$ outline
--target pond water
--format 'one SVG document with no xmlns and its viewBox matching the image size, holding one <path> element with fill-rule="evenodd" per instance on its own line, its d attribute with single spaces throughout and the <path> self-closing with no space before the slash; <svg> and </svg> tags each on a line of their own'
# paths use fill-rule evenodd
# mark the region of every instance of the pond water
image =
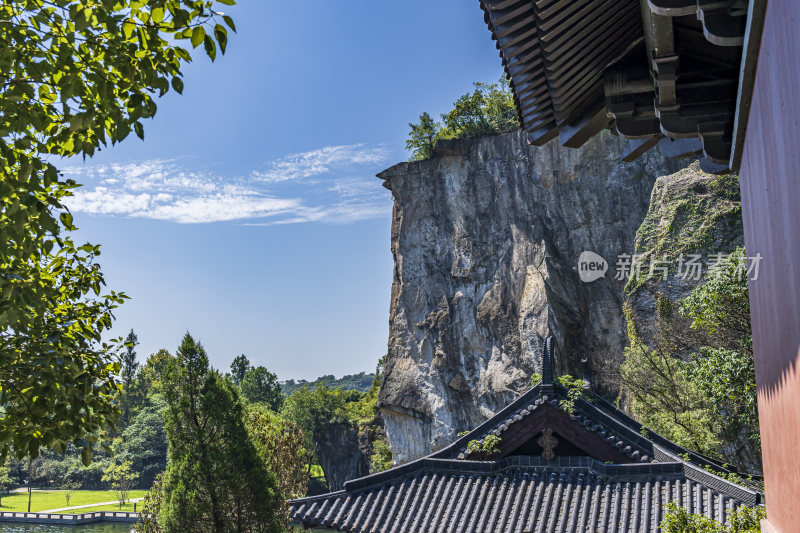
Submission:
<svg viewBox="0 0 800 533">
<path fill-rule="evenodd" d="M 129 523 L 99 522 L 90 524 L 78 525 L 29 524 L 11 523 L 0 523 L 0 532 L 5 533 L 129 533 L 133 525 Z"/>
</svg>

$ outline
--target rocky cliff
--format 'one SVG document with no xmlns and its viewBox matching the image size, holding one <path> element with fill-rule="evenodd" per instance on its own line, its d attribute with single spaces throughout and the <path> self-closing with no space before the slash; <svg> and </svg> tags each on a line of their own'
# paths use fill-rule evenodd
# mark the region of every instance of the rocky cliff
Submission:
<svg viewBox="0 0 800 533">
<path fill-rule="evenodd" d="M 389 442 L 397 462 L 409 461 L 449 444 L 458 433 L 480 424 L 527 387 L 532 373 L 539 371 L 542 339 L 553 334 L 561 357 L 557 361 L 558 374 L 597 376 L 609 354 L 621 354 L 626 340 L 622 303 L 624 281 L 614 279 L 617 256 L 633 250 L 634 236 L 646 214 L 655 177 L 675 172 L 681 165 L 652 151 L 631 164 L 619 162 L 624 142 L 611 135 L 598 135 L 580 149 L 566 149 L 553 142 L 542 147 L 528 146 L 521 132 L 473 141 L 450 141 L 439 145 L 433 159 L 399 164 L 379 174 L 395 200 L 391 244 L 395 262 L 386 371 L 379 402 L 384 415 Z M 606 277 L 583 283 L 577 273 L 578 258 L 583 251 L 593 251 L 609 261 Z"/>
<path fill-rule="evenodd" d="M 315 451 L 326 478 L 328 490 L 333 491 L 341 490 L 346 481 L 369 474 L 369 463 L 360 446 L 358 430 L 352 424 L 345 422 L 335 422 L 326 426 L 324 434 L 315 444 Z"/>
<path fill-rule="evenodd" d="M 736 248 L 744 245 L 743 225 L 738 177 L 734 174 L 714 175 L 703 172 L 695 162 L 675 173 L 659 177 L 652 190 L 649 209 L 635 237 L 633 271 L 640 273 L 626 284 L 624 298 L 629 310 L 629 325 L 634 327 L 640 341 L 652 347 L 657 344 L 657 299 L 662 298 L 671 304 L 678 304 L 707 279 L 708 267 L 714 262 L 716 254 L 729 254 Z M 674 317 L 679 323 L 677 327 L 689 328 L 690 321 Z M 653 268 L 651 273 L 651 263 L 666 268 L 666 272 Z M 703 343 L 704 337 L 698 336 L 697 342 Z"/>
</svg>

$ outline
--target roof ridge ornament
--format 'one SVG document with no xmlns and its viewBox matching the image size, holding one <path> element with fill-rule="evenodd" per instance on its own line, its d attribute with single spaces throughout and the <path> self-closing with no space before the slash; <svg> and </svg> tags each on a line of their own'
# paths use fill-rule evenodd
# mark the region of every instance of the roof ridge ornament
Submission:
<svg viewBox="0 0 800 533">
<path fill-rule="evenodd" d="M 553 386 L 553 366 L 552 362 L 553 354 L 553 336 L 548 336 L 545 340 L 542 361 L 542 385 L 548 386 Z"/>
</svg>

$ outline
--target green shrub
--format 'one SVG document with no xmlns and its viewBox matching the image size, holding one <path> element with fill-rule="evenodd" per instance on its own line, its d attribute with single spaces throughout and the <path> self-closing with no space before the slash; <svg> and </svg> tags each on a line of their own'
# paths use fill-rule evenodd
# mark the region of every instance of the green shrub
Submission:
<svg viewBox="0 0 800 533">
<path fill-rule="evenodd" d="M 501 452 L 499 446 L 502 441 L 500 437 L 495 435 L 489 435 L 480 440 L 476 439 L 469 442 L 467 448 L 467 454 L 480 453 L 488 455 L 493 455 Z"/>
<path fill-rule="evenodd" d="M 671 501 L 668 505 L 668 511 L 665 515 L 660 525 L 662 533 L 757 533 L 761 531 L 760 520 L 766 517 L 766 510 L 762 507 L 749 508 L 743 507 L 729 514 L 727 523 L 723 524 L 705 516 L 691 513 Z"/>
</svg>

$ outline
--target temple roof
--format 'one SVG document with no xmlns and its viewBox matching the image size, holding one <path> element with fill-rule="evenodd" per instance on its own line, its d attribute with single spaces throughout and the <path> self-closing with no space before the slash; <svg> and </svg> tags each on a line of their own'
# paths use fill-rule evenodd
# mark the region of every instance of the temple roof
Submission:
<svg viewBox="0 0 800 533">
<path fill-rule="evenodd" d="M 324 527 L 353 532 L 387 531 L 395 533 L 448 532 L 571 531 L 656 531 L 669 503 L 673 501 L 693 512 L 724 521 L 729 510 L 760 503 L 760 494 L 708 471 L 726 474 L 727 470 L 713 460 L 678 446 L 646 429 L 612 405 L 587 390 L 577 396 L 552 380 L 549 341 L 545 350 L 543 380 L 482 425 L 445 448 L 426 457 L 392 469 L 346 482 L 342 491 L 289 501 L 291 518 L 306 527 Z"/>
<path fill-rule="evenodd" d="M 666 156 L 680 157 L 699 154 L 704 171 L 715 172 L 738 167 L 750 100 L 765 0 L 723 0 L 479 0 L 487 24 L 498 47 L 507 76 L 511 82 L 521 122 L 531 143 L 539 145 L 557 137 L 563 146 L 578 147 L 605 128 L 629 139 L 623 158 L 631 161 L 656 144 Z"/>
</svg>

